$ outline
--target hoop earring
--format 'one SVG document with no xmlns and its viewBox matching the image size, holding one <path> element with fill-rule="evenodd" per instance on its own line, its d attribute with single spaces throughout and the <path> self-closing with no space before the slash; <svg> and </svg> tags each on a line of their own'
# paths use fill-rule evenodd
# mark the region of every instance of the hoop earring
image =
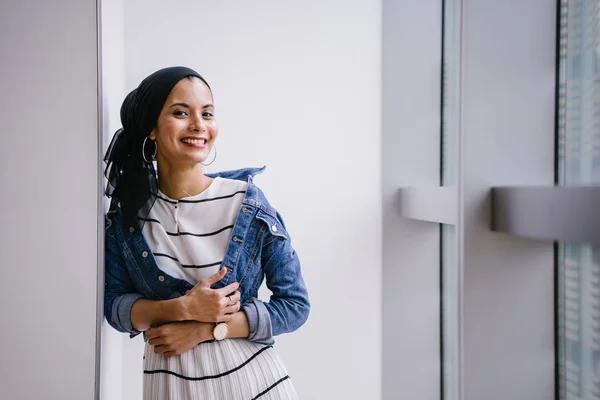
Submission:
<svg viewBox="0 0 600 400">
<path fill-rule="evenodd" d="M 146 156 L 146 152 L 145 149 L 146 143 L 149 138 L 149 136 L 145 138 L 142 145 L 142 155 L 145 162 L 149 164 L 156 160 L 157 152 L 157 147 L 156 142 L 155 142 L 151 139 L 150 139 L 152 143 L 153 141 L 154 147 L 154 153 L 152 156 L 151 160 L 148 160 Z"/>
<path fill-rule="evenodd" d="M 217 150 L 216 145 L 213 145 L 214 153 L 215 154 L 213 160 L 209 163 L 207 164 L 203 163 L 199 163 L 204 166 L 208 166 L 212 164 L 216 160 L 217 154 Z"/>
</svg>

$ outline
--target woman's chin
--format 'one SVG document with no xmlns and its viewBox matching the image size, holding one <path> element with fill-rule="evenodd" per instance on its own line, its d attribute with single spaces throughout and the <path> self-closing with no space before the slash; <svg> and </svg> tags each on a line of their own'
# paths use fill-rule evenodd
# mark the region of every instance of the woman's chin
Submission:
<svg viewBox="0 0 600 400">
<path fill-rule="evenodd" d="M 185 154 L 182 154 L 180 158 L 179 158 L 183 163 L 187 164 L 191 163 L 192 164 L 196 164 L 207 163 L 208 158 L 208 154 L 204 151 L 195 151 L 193 152 L 185 152 Z"/>
</svg>

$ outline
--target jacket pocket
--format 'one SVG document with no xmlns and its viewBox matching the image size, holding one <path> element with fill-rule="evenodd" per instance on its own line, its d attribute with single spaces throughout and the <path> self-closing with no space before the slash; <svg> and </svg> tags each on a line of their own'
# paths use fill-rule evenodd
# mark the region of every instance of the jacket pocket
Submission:
<svg viewBox="0 0 600 400">
<path fill-rule="evenodd" d="M 283 224 L 279 219 L 272 215 L 262 210 L 259 210 L 256 215 L 256 218 L 266 224 L 266 228 L 270 235 L 286 239 L 290 239 L 289 238 L 288 234 Z M 269 241 L 268 238 L 268 234 L 266 240 Z"/>
</svg>

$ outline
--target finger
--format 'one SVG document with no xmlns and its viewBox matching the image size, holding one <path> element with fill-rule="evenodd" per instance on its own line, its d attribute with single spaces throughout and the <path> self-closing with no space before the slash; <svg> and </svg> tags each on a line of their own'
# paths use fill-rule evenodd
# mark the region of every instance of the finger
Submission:
<svg viewBox="0 0 600 400">
<path fill-rule="evenodd" d="M 215 274 L 209 277 L 204 279 L 199 282 L 202 286 L 211 286 L 222 279 L 225 275 L 227 270 L 224 266 L 221 270 Z"/>
<path fill-rule="evenodd" d="M 159 345 L 163 345 L 164 343 L 164 339 L 160 337 L 158 337 L 148 340 L 148 344 L 154 346 Z"/>
<path fill-rule="evenodd" d="M 147 339 L 150 340 L 158 337 L 158 334 L 157 336 L 156 332 L 149 330 L 148 329 L 145 333 Z"/>
<path fill-rule="evenodd" d="M 163 356 L 166 358 L 169 358 L 177 355 L 176 351 L 168 351 L 164 353 L 163 352 Z"/>
<path fill-rule="evenodd" d="M 216 290 L 219 294 L 220 295 L 224 297 L 229 295 L 233 295 L 235 291 L 239 288 L 239 284 L 238 282 L 234 282 L 220 289 L 216 289 Z"/>
<path fill-rule="evenodd" d="M 240 291 L 236 291 L 233 295 L 230 295 L 231 299 L 231 303 L 236 303 L 240 302 L 241 298 L 241 294 Z"/>
<path fill-rule="evenodd" d="M 157 338 L 161 336 L 162 336 L 163 333 L 161 329 L 159 328 L 149 328 L 149 329 L 145 331 L 146 338 L 149 339 Z"/>
<path fill-rule="evenodd" d="M 154 347 L 154 353 L 157 354 L 162 354 L 167 351 L 166 346 L 160 345 Z"/>
<path fill-rule="evenodd" d="M 241 294 L 238 290 L 232 294 L 226 296 L 221 302 L 222 306 L 229 307 L 235 305 L 235 304 L 240 302 L 241 298 Z"/>
<path fill-rule="evenodd" d="M 241 305 L 239 302 L 225 308 L 224 310 L 224 314 L 233 314 L 237 312 L 241 309 Z"/>
<path fill-rule="evenodd" d="M 225 296 L 225 298 L 221 300 L 221 304 L 226 307 L 228 307 L 240 302 L 241 296 L 240 292 L 238 291 L 237 291 L 232 294 Z"/>
</svg>

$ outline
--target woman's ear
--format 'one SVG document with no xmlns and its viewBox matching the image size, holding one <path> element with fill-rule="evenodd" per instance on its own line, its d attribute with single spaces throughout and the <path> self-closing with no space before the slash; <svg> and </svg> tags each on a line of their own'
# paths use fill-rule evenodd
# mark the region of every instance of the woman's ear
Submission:
<svg viewBox="0 0 600 400">
<path fill-rule="evenodd" d="M 150 139 L 152 140 L 156 140 L 156 128 L 152 130 L 149 136 Z"/>
</svg>

